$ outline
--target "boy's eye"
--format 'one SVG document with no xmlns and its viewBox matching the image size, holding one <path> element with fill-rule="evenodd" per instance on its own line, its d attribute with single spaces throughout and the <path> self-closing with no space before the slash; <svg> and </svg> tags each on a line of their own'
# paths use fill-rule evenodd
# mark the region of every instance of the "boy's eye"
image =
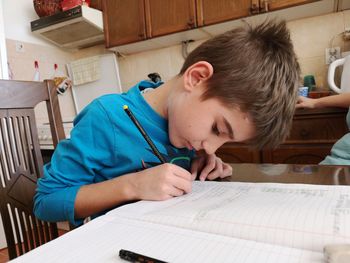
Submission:
<svg viewBox="0 0 350 263">
<path fill-rule="evenodd" d="M 220 135 L 220 131 L 218 129 L 217 124 L 214 124 L 212 127 L 212 131 L 215 135 L 219 136 Z"/>
</svg>

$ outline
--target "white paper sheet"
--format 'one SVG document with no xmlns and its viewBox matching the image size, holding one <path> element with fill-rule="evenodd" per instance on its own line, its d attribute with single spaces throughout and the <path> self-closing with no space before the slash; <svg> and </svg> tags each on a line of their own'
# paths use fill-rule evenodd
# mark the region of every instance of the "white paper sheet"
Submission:
<svg viewBox="0 0 350 263">
<path fill-rule="evenodd" d="M 297 184 L 278 184 L 222 182 L 195 182 L 193 186 L 193 193 L 161 202 L 155 202 L 143 201 L 116 209 L 108 213 L 109 216 L 116 216 L 184 228 L 238 238 L 273 244 L 322 252 L 325 244 L 350 243 L 350 186 L 332 186 Z"/>
<path fill-rule="evenodd" d="M 126 262 L 118 257 L 119 249 L 125 249 L 169 262 L 211 263 L 215 262 L 230 263 L 234 262 L 247 263 L 281 263 L 303 263 L 322 262 L 323 255 L 320 253 L 259 243 L 253 241 L 243 240 L 171 227 L 144 222 L 124 219 L 98 218 L 79 228 L 64 235 L 59 238 L 40 247 L 11 262 L 34 262 L 38 263 L 57 262 L 63 263 L 92 262 L 107 263 Z"/>
</svg>

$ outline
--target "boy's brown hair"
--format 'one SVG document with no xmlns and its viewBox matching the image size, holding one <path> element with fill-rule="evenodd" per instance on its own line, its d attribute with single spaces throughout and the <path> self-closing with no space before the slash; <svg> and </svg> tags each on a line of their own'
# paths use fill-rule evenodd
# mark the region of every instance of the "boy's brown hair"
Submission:
<svg viewBox="0 0 350 263">
<path fill-rule="evenodd" d="M 190 53 L 184 63 L 179 75 L 183 74 L 189 66 L 199 61 L 207 61 L 213 66 L 214 72 L 212 76 L 207 82 L 207 88 L 201 99 L 217 98 L 227 107 L 239 107 L 243 112 L 247 112 L 255 125 L 256 131 L 255 137 L 247 143 L 257 148 L 274 147 L 281 143 L 289 133 L 297 99 L 297 92 L 300 81 L 300 70 L 287 27 L 285 22 L 268 21 L 254 27 L 248 25 L 232 30 L 217 36 L 203 43 Z"/>
</svg>

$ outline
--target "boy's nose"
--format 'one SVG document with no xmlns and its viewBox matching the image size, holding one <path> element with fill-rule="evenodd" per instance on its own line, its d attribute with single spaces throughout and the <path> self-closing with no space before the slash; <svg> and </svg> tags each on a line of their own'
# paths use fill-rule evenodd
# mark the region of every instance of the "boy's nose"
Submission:
<svg viewBox="0 0 350 263">
<path fill-rule="evenodd" d="M 208 155 L 213 154 L 214 154 L 219 147 L 223 145 L 225 141 L 217 139 L 210 139 L 212 140 L 207 140 L 203 142 L 203 148 Z"/>
</svg>

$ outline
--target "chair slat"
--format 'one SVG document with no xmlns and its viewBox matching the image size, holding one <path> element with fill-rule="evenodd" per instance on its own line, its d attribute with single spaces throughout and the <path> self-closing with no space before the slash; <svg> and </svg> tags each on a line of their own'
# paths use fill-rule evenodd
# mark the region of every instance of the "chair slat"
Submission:
<svg viewBox="0 0 350 263">
<path fill-rule="evenodd" d="M 24 117 L 24 121 L 26 140 L 26 145 L 29 162 L 29 170 L 31 174 L 34 174 L 36 169 L 35 166 L 36 166 L 34 162 L 35 160 L 34 156 L 33 158 L 32 142 L 31 138 L 32 138 L 30 127 L 30 123 L 28 115 Z"/>
<path fill-rule="evenodd" d="M 38 220 L 34 217 L 31 216 L 32 226 L 33 226 L 34 242 L 34 246 L 37 247 L 41 245 L 42 243 L 40 241 L 39 233 Z"/>
<path fill-rule="evenodd" d="M 3 118 L 1 119 L 2 135 L 4 137 L 2 137 L 4 153 L 5 163 L 6 161 L 6 167 L 8 171 L 6 178 L 5 176 L 5 181 L 9 181 L 10 179 L 10 178 L 9 174 L 14 171 L 13 161 L 11 151 L 10 153 L 9 137 L 7 127 L 7 122 L 8 124 L 7 118 Z"/>
<path fill-rule="evenodd" d="M 20 226 L 19 222 L 18 221 L 18 215 L 17 210 L 13 207 L 9 206 L 11 210 L 10 212 L 11 212 L 10 216 L 12 216 L 12 222 L 13 226 L 12 228 L 15 233 L 15 236 L 17 240 L 17 247 L 18 249 L 17 256 L 23 254 L 22 241 Z"/>
<path fill-rule="evenodd" d="M 27 170 L 29 166 L 28 151 L 28 147 L 26 135 L 25 129 L 24 118 L 23 116 L 20 116 L 18 119 L 19 135 L 21 143 L 20 142 L 21 151 L 21 155 L 23 159 L 23 169 Z"/>
<path fill-rule="evenodd" d="M 13 172 L 15 172 L 17 167 L 19 166 L 18 155 L 16 144 L 16 140 L 14 134 L 14 123 L 12 115 L 11 117 L 6 118 L 7 124 L 8 142 L 10 153 L 11 158 L 12 156 L 12 162 Z"/>
<path fill-rule="evenodd" d="M 28 243 L 30 248 L 29 249 L 31 250 L 35 248 L 34 241 L 34 239 L 33 226 L 29 215 L 25 213 L 23 213 L 23 217 L 25 221 L 27 229 Z"/>
<path fill-rule="evenodd" d="M 45 237 L 44 232 L 43 225 L 42 221 L 41 221 L 37 219 L 36 218 L 38 228 L 39 228 L 40 244 L 41 245 L 45 243 Z"/>
<path fill-rule="evenodd" d="M 23 216 L 23 211 L 17 210 L 18 212 L 18 216 L 17 220 L 19 227 L 21 231 L 22 242 L 24 249 L 25 253 L 29 251 L 28 239 L 27 228 L 25 221 L 25 218 Z"/>
<path fill-rule="evenodd" d="M 49 224 L 47 222 L 43 222 L 44 235 L 45 241 L 46 242 L 48 242 L 50 239 Z"/>
</svg>

